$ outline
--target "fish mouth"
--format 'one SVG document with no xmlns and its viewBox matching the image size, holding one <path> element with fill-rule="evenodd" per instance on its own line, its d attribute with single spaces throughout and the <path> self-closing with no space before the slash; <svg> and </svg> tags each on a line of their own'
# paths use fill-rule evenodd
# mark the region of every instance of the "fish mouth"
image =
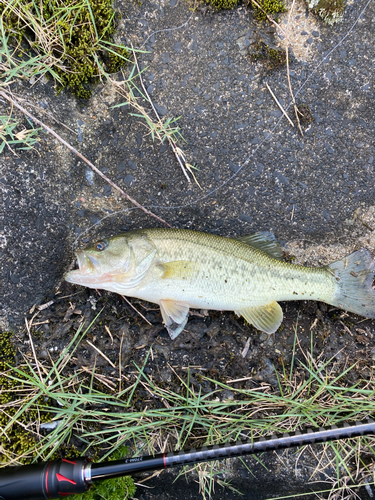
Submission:
<svg viewBox="0 0 375 500">
<path fill-rule="evenodd" d="M 75 253 L 78 269 L 75 270 L 81 273 L 87 273 L 92 274 L 97 271 L 96 266 L 98 266 L 98 262 L 95 258 L 90 256 L 86 254 L 82 251 L 79 251 L 75 252 Z"/>
<path fill-rule="evenodd" d="M 72 283 L 78 284 L 82 284 L 86 285 L 88 281 L 97 280 L 99 272 L 95 266 L 99 264 L 96 259 L 86 255 L 84 251 L 75 252 L 77 268 L 68 272 L 65 276 L 65 280 Z"/>
</svg>

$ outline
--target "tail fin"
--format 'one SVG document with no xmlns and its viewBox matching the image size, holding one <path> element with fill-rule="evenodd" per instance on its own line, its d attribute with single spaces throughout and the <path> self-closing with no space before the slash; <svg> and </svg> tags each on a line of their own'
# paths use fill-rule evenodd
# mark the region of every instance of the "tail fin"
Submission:
<svg viewBox="0 0 375 500">
<path fill-rule="evenodd" d="M 327 269 L 336 276 L 337 282 L 337 290 L 334 301 L 331 304 L 346 310 L 369 318 L 375 318 L 375 291 L 372 287 L 374 273 L 375 261 L 368 250 L 362 249 L 341 260 L 328 265 Z"/>
</svg>

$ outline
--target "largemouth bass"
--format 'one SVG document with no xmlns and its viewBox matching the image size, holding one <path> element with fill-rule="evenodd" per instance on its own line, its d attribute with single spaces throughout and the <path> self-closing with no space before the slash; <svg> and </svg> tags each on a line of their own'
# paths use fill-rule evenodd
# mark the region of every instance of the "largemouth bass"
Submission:
<svg viewBox="0 0 375 500">
<path fill-rule="evenodd" d="M 283 262 L 281 249 L 271 233 L 258 233 L 237 239 L 227 238 L 195 231 L 175 229 L 148 229 L 133 231 L 99 241 L 85 250 L 76 252 L 77 261 L 79 269 L 68 272 L 64 278 L 69 282 L 97 289 L 102 289 L 159 304 L 164 323 L 172 339 L 176 338 L 186 325 L 190 308 L 233 311 L 260 330 L 270 334 L 277 330 L 283 319 L 282 309 L 276 301 L 301 300 L 316 300 L 371 318 L 375 318 L 375 292 L 372 287 L 375 262 L 368 250 L 362 249 L 341 260 L 321 268 L 306 267 Z"/>
</svg>

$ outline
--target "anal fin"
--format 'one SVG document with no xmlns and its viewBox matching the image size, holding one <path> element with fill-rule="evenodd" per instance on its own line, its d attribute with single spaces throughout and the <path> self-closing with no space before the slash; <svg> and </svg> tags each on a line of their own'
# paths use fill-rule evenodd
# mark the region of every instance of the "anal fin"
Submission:
<svg viewBox="0 0 375 500">
<path fill-rule="evenodd" d="M 187 322 L 188 318 L 189 306 L 186 302 L 182 302 L 169 299 L 161 299 L 160 302 L 160 307 L 163 321 L 170 336 L 173 341 L 180 333 L 181 333 Z"/>
<path fill-rule="evenodd" d="M 236 314 L 242 315 L 247 322 L 253 325 L 258 329 L 269 334 L 276 332 L 282 322 L 283 318 L 283 313 L 281 307 L 275 300 L 267 305 L 254 307 L 249 307 L 245 309 L 235 311 Z"/>
</svg>

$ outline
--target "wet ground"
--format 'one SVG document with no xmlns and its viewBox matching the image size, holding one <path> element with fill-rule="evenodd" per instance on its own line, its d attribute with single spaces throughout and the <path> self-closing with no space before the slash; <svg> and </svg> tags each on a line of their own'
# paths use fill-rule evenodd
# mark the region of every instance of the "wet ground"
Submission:
<svg viewBox="0 0 375 500">
<path fill-rule="evenodd" d="M 23 105 L 53 128 L 141 204 L 146 205 L 173 226 L 203 230 L 226 236 L 244 235 L 259 230 L 272 230 L 291 255 L 301 264 L 322 265 L 343 257 L 362 245 L 374 251 L 374 55 L 374 2 L 348 2 L 343 23 L 334 27 L 325 25 L 297 2 L 292 17 L 293 32 L 290 79 L 297 101 L 309 107 L 314 120 L 303 125 L 304 137 L 287 122 L 268 91 L 266 81 L 286 109 L 290 100 L 285 67 L 271 72 L 260 62 L 252 63 L 245 50 L 258 33 L 251 15 L 244 6 L 229 12 L 192 11 L 186 2 L 171 0 L 164 2 L 117 2 L 117 9 L 123 13 L 117 39 L 148 51 L 138 55 L 146 87 L 161 116 L 178 117 L 185 143 L 180 143 L 190 162 L 199 166 L 195 174 L 202 188 L 187 182 L 168 145 L 154 143 L 144 126 L 127 107 L 111 108 L 123 100 L 108 86 L 98 86 L 89 102 L 78 102 L 66 92 L 56 97 L 51 82 L 41 81 L 34 86 L 15 84 L 12 90 L 24 99 Z M 185 332 L 172 343 L 162 325 L 159 310 L 135 303 L 152 325 L 148 325 L 121 297 L 77 288 L 61 281 L 73 260 L 73 249 L 93 238 L 141 227 L 162 225 L 134 208 L 83 163 L 46 133 L 37 150 L 15 156 L 8 151 L 0 157 L 0 195 L 3 208 L 0 221 L 0 268 L 2 284 L 0 328 L 18 330 L 18 342 L 25 340 L 22 326 L 33 305 L 55 301 L 37 317 L 50 322 L 40 326 L 43 337 L 35 344 L 42 359 L 52 347 L 58 353 L 72 336 L 82 314 L 87 321 L 94 317 L 93 304 L 105 305 L 100 324 L 88 336 L 113 362 L 119 359 L 119 340 L 112 346 L 102 325 L 106 324 L 116 339 L 125 332 L 126 338 L 121 352 L 124 371 L 131 362 L 143 360 L 148 347 L 153 344 L 156 355 L 150 369 L 157 379 L 168 379 L 168 363 L 181 370 L 186 365 L 203 367 L 208 373 L 229 379 L 253 376 L 255 381 L 276 384 L 273 368 L 291 360 L 296 322 L 302 348 L 310 349 L 310 332 L 313 324 L 314 353 L 326 359 L 337 355 L 338 370 L 348 362 L 362 361 L 356 377 L 368 377 L 374 353 L 375 322 L 351 315 L 347 316 L 322 304 L 298 302 L 282 304 L 285 317 L 282 330 L 269 339 L 229 313 L 192 314 Z M 312 466 L 311 457 L 299 462 L 302 471 L 296 475 L 292 455 L 282 463 L 269 458 L 270 473 L 251 462 L 254 478 L 236 463 L 231 480 L 249 499 L 291 494 L 311 489 L 307 484 Z M 193 498 L 197 487 L 194 481 L 172 484 L 173 472 L 152 480 L 153 490 L 139 490 L 138 498 Z M 104 372 L 110 369 L 86 343 L 78 361 L 89 368 L 95 358 Z M 63 321 L 72 301 L 79 312 Z M 217 489 L 217 498 L 230 498 L 231 492 Z M 246 357 L 240 355 L 250 337 L 250 346 Z M 3 104 L 2 115 L 10 110 Z M 40 111 L 28 105 L 35 102 Z M 280 24 L 285 27 L 287 13 Z"/>
</svg>

